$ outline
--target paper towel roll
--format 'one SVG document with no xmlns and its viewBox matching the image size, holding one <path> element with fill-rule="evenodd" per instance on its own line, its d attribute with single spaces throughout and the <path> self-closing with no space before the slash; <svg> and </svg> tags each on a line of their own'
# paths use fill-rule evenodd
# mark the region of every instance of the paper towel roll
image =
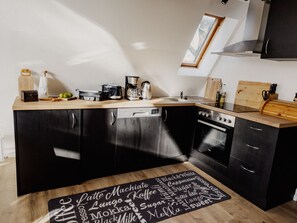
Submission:
<svg viewBox="0 0 297 223">
<path fill-rule="evenodd" d="M 41 76 L 39 81 L 38 96 L 39 98 L 43 98 L 48 96 L 48 80 L 46 76 L 45 77 Z"/>
</svg>

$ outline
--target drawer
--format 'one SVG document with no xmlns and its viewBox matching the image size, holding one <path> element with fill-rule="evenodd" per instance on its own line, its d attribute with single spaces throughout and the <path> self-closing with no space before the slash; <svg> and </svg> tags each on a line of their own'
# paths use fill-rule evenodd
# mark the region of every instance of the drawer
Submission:
<svg viewBox="0 0 297 223">
<path fill-rule="evenodd" d="M 269 146 L 277 144 L 276 143 L 277 138 L 279 130 L 279 129 L 273 127 L 250 121 L 238 118 L 236 120 L 234 132 L 234 138 L 237 138 L 244 142 L 253 146 L 269 147 Z"/>
<path fill-rule="evenodd" d="M 267 169 L 272 165 L 275 149 L 275 145 L 256 145 L 252 143 L 248 143 L 243 141 L 239 139 L 239 141 L 235 137 L 233 140 L 231 151 L 231 156 L 232 156 L 249 164 L 254 166 L 255 168 L 260 169 Z"/>
<path fill-rule="evenodd" d="M 272 164 L 278 137 L 279 129 L 275 128 L 254 122 L 238 118 L 236 121 L 233 138 L 232 142 L 231 155 L 232 156 L 249 164 L 258 169 L 269 170 Z"/>
<path fill-rule="evenodd" d="M 247 193 L 251 192 L 254 196 L 257 194 L 261 195 L 266 194 L 266 190 L 269 178 L 267 174 L 261 170 L 243 161 L 233 157 L 230 157 L 230 160 L 228 170 L 228 174 L 233 183 L 239 190 L 244 192 Z"/>
</svg>

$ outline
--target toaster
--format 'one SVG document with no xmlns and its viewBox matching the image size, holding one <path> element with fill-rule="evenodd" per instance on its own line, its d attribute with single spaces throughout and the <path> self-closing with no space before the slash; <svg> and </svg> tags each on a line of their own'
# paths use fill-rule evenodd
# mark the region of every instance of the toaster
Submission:
<svg viewBox="0 0 297 223">
<path fill-rule="evenodd" d="M 102 92 L 106 92 L 108 94 L 108 98 L 114 100 L 118 100 L 122 99 L 122 87 L 119 85 L 108 84 L 104 84 L 103 86 L 102 84 Z"/>
</svg>

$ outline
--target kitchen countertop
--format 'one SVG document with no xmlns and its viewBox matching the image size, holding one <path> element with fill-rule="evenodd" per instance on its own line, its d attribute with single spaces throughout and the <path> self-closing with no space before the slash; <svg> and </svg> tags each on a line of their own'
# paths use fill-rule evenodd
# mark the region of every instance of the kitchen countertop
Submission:
<svg viewBox="0 0 297 223">
<path fill-rule="evenodd" d="M 255 112 L 237 113 L 233 112 L 210 106 L 201 103 L 210 102 L 210 100 L 200 97 L 188 97 L 189 100 L 181 101 L 172 101 L 167 99 L 175 97 L 154 98 L 151 100 L 145 100 L 131 101 L 123 99 L 124 100 L 91 101 L 79 100 L 79 99 L 67 101 L 54 101 L 56 102 L 49 101 L 27 102 L 22 102 L 18 96 L 14 102 L 12 107 L 14 111 L 23 110 L 47 110 L 70 109 L 85 109 L 108 108 L 118 108 L 141 107 L 152 107 L 183 106 L 197 106 L 214 110 L 241 118 L 279 128 L 295 127 L 297 126 L 297 122 L 289 120 L 266 115 L 260 114 L 260 112 Z"/>
</svg>

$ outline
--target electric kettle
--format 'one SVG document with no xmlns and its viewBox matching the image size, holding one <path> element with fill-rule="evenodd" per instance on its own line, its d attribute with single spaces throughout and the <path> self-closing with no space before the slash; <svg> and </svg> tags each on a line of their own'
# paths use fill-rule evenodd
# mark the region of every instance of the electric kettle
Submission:
<svg viewBox="0 0 297 223">
<path fill-rule="evenodd" d="M 152 97 L 151 85 L 149 81 L 145 81 L 141 83 L 142 93 L 141 92 L 142 96 L 141 94 L 143 100 L 150 100 Z"/>
</svg>

